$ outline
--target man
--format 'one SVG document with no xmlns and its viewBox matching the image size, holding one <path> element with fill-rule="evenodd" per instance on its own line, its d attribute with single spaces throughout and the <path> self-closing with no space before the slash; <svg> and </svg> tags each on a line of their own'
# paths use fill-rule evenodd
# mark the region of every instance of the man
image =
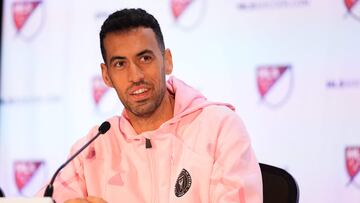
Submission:
<svg viewBox="0 0 360 203">
<path fill-rule="evenodd" d="M 106 85 L 115 89 L 119 98 L 125 107 L 121 117 L 116 116 L 108 120 L 111 124 L 110 130 L 96 140 L 61 172 L 55 183 L 54 199 L 58 202 L 109 202 L 113 203 L 128 202 L 134 203 L 147 202 L 160 203 L 173 202 L 196 203 L 223 202 L 262 203 L 262 185 L 260 169 L 250 144 L 249 138 L 241 120 L 230 105 L 206 101 L 204 96 L 175 77 L 170 77 L 166 82 L 166 75 L 171 74 L 173 68 L 171 51 L 165 48 L 162 34 L 157 20 L 145 11 L 140 9 L 125 9 L 111 14 L 102 26 L 100 34 L 101 49 L 104 62 L 101 66 L 102 76 Z M 89 134 L 74 145 L 72 153 L 97 133 L 97 128 L 93 128 Z"/>
</svg>

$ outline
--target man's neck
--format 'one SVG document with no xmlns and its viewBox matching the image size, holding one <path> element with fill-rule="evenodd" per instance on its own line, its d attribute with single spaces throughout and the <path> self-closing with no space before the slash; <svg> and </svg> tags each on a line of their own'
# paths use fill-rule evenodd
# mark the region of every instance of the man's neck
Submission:
<svg viewBox="0 0 360 203">
<path fill-rule="evenodd" d="M 131 124 L 135 130 L 137 134 L 141 134 L 142 132 L 155 130 L 159 128 L 162 124 L 169 120 L 173 117 L 174 107 L 174 98 L 167 90 L 164 96 L 164 100 L 160 106 L 148 117 L 138 117 L 130 113 L 128 116 Z"/>
</svg>

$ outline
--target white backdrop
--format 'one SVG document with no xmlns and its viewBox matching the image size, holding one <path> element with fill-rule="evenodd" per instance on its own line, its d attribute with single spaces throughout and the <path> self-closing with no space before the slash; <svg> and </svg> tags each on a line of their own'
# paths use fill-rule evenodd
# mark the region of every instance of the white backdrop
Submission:
<svg viewBox="0 0 360 203">
<path fill-rule="evenodd" d="M 0 174 L 0 185 L 8 196 L 31 196 L 49 179 L 56 169 L 65 159 L 73 142 L 87 133 L 90 128 L 115 114 L 120 114 L 122 107 L 114 92 L 106 88 L 100 79 L 100 68 L 101 58 L 98 35 L 102 23 L 111 12 L 127 7 L 141 7 L 154 14 L 162 27 L 166 46 L 172 50 L 174 61 L 174 75 L 203 92 L 211 100 L 228 102 L 236 106 L 248 129 L 259 161 L 286 169 L 296 178 L 300 188 L 300 203 L 337 202 L 356 203 L 360 201 L 360 111 L 360 1 L 346 0 L 170 0 L 161 1 L 129 0 L 74 0 L 4 0 L 1 69 Z"/>
</svg>

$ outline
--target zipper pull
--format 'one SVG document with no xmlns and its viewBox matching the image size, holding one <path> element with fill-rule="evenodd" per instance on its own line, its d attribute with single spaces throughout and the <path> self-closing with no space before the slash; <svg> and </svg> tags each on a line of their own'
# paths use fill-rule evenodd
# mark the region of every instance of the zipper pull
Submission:
<svg viewBox="0 0 360 203">
<path fill-rule="evenodd" d="M 148 149 L 152 148 L 152 145 L 150 139 L 146 138 L 146 146 L 145 144 L 146 149 Z"/>
</svg>

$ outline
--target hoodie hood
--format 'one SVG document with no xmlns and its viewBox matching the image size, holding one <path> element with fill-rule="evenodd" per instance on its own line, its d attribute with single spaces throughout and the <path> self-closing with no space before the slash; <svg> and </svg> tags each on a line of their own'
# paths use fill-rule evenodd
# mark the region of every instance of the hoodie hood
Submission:
<svg viewBox="0 0 360 203">
<path fill-rule="evenodd" d="M 234 111 L 235 111 L 235 107 L 229 104 L 216 102 L 209 102 L 205 96 L 204 96 L 198 91 L 188 85 L 182 81 L 178 79 L 173 76 L 171 76 L 167 81 L 167 86 L 168 92 L 169 90 L 171 94 L 175 95 L 174 114 L 174 118 L 170 120 L 180 118 L 188 114 L 203 108 L 210 105 L 221 105 L 226 106 Z"/>
<path fill-rule="evenodd" d="M 174 117 L 167 121 L 162 125 L 167 124 L 176 123 L 180 121 L 184 117 L 207 106 L 212 105 L 218 105 L 225 106 L 229 108 L 234 111 L 236 110 L 232 105 L 224 103 L 214 102 L 210 102 L 198 91 L 171 75 L 167 81 L 166 85 L 168 90 L 171 94 L 175 96 L 174 111 Z M 120 131 L 129 136 L 126 136 L 129 138 L 137 134 L 133 128 L 132 128 L 131 124 L 128 119 L 125 108 L 122 113 L 122 117 L 120 120 Z"/>
<path fill-rule="evenodd" d="M 174 117 L 176 117 L 185 113 L 190 109 L 192 109 L 195 107 L 199 107 L 195 109 L 197 109 L 204 105 L 208 103 L 207 98 L 204 96 L 199 92 L 186 84 L 182 81 L 178 79 L 177 79 L 173 76 L 172 76 L 168 79 L 167 84 L 167 88 L 169 92 L 175 96 L 174 113 Z M 179 92 L 179 94 L 176 93 Z"/>
</svg>

